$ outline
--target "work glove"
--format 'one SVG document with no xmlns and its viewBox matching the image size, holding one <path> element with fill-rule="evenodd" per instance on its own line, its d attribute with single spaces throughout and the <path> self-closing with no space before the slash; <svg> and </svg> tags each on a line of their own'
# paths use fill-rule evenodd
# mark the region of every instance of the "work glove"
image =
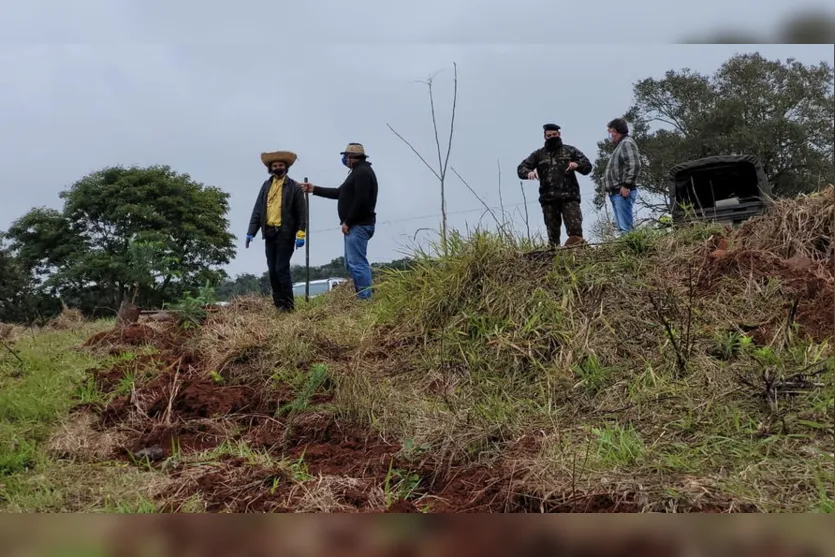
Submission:
<svg viewBox="0 0 835 557">
<path fill-rule="evenodd" d="M 254 238 L 254 236 L 249 234 L 246 235 L 245 248 L 248 249 L 249 247 L 251 242 Z"/>
<path fill-rule="evenodd" d="M 305 244 L 305 232 L 303 231 L 298 231 L 296 235 L 295 245 L 296 249 L 298 249 L 302 248 Z"/>
</svg>

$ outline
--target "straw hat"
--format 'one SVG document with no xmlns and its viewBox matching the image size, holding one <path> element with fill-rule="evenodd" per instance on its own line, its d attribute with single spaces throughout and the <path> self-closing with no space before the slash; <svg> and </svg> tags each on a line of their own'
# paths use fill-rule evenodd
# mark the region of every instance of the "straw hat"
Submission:
<svg viewBox="0 0 835 557">
<path fill-rule="evenodd" d="M 275 151 L 277 152 L 261 153 L 261 160 L 262 162 L 268 169 L 273 162 L 283 162 L 288 169 L 297 160 L 297 156 L 295 153 L 287 151 Z"/>
<path fill-rule="evenodd" d="M 364 149 L 363 145 L 359 143 L 349 143 L 344 151 L 340 153 L 342 155 L 367 156 Z"/>
</svg>

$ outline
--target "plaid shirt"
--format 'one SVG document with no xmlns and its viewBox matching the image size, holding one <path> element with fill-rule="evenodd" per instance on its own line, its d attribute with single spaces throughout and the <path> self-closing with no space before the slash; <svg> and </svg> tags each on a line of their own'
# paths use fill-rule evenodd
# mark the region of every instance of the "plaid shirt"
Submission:
<svg viewBox="0 0 835 557">
<path fill-rule="evenodd" d="M 617 193 L 621 187 L 626 187 L 629 189 L 635 189 L 641 165 L 641 160 L 639 151 L 637 145 L 632 137 L 628 136 L 624 136 L 618 144 L 609 159 L 604 176 L 603 185 L 607 193 Z"/>
</svg>

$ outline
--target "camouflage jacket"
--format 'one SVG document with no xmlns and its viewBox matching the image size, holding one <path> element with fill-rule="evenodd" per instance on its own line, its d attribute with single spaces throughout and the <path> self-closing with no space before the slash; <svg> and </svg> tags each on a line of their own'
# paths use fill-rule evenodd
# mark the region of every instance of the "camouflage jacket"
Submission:
<svg viewBox="0 0 835 557">
<path fill-rule="evenodd" d="M 539 198 L 540 203 L 555 201 L 581 201 L 579 183 L 575 172 L 588 176 L 592 170 L 592 165 L 588 158 L 578 149 L 570 145 L 564 144 L 556 150 L 549 150 L 545 146 L 535 151 L 519 164 L 517 174 L 520 179 L 526 179 L 529 172 L 536 170 L 540 179 Z M 575 171 L 565 173 L 570 162 L 576 162 L 578 166 Z"/>
</svg>

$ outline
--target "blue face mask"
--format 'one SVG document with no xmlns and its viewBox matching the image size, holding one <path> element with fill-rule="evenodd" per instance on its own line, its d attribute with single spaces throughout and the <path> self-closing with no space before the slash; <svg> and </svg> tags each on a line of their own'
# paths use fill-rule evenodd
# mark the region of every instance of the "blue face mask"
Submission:
<svg viewBox="0 0 835 557">
<path fill-rule="evenodd" d="M 350 168 L 348 164 L 348 159 L 347 155 L 343 155 L 341 160 L 343 165 Z"/>
</svg>

